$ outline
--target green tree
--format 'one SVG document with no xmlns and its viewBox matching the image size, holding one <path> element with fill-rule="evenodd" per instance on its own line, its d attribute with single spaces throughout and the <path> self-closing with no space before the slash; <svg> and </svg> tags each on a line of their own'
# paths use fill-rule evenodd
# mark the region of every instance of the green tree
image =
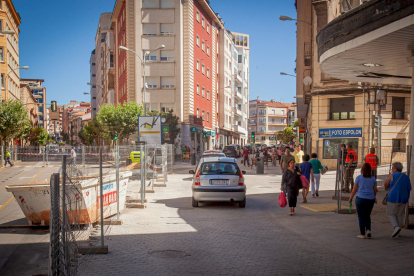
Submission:
<svg viewBox="0 0 414 276">
<path fill-rule="evenodd" d="M 294 123 L 294 127 L 298 127 L 299 125 L 298 121 L 297 119 Z"/>
<path fill-rule="evenodd" d="M 170 111 L 167 113 L 161 111 L 155 110 L 146 113 L 150 116 L 161 116 L 161 117 L 166 119 L 164 125 L 169 125 L 170 133 L 170 141 L 165 141 L 165 142 L 170 144 L 174 144 L 175 140 L 180 132 L 180 128 L 177 127 L 179 122 L 179 118 Z"/>
<path fill-rule="evenodd" d="M 27 135 L 27 139 L 30 143 L 32 145 L 36 145 L 36 144 L 45 146 L 47 143 L 52 141 L 52 137 L 48 134 L 44 128 L 40 127 L 32 127 L 29 131 Z"/>
<path fill-rule="evenodd" d="M 103 105 L 96 116 L 97 122 L 101 131 L 101 137 L 112 140 L 115 132 L 117 132 L 119 141 L 120 140 L 127 138 L 132 134 L 137 131 L 138 125 L 138 117 L 142 115 L 143 111 L 142 106 L 137 105 L 135 102 L 130 101 L 120 105 L 116 106 L 116 107 L 111 104 Z"/>
<path fill-rule="evenodd" d="M 293 127 L 287 127 L 283 130 L 282 135 L 282 139 L 284 143 L 288 143 L 289 142 L 294 138 L 293 131 Z"/>
<path fill-rule="evenodd" d="M 94 119 L 88 122 L 82 129 L 78 134 L 84 144 L 90 145 L 95 141 L 96 144 L 98 144 L 98 140 L 101 135 L 101 129 L 99 123 L 95 117 Z"/>
<path fill-rule="evenodd" d="M 8 144 L 11 139 L 18 138 L 22 136 L 27 126 L 30 124 L 27 112 L 27 110 L 24 106 L 20 101 L 13 100 L 6 102 L 0 102 L 0 137 L 3 143 Z"/>
</svg>

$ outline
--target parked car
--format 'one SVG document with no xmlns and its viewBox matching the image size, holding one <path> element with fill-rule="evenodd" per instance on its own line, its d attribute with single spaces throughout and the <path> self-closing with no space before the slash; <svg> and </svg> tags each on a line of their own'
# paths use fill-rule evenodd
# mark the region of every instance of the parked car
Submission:
<svg viewBox="0 0 414 276">
<path fill-rule="evenodd" d="M 246 204 L 246 187 L 243 175 L 246 171 L 241 171 L 235 158 L 220 158 L 214 157 L 212 158 L 205 158 L 201 159 L 196 169 L 196 171 L 190 170 L 189 173 L 193 174 L 192 191 L 193 194 L 192 199 L 192 207 L 199 207 L 199 202 L 212 201 L 225 201 L 238 202 L 240 208 L 245 208 Z"/>
<path fill-rule="evenodd" d="M 223 152 L 227 157 L 232 157 L 236 158 L 240 157 L 240 147 L 237 145 L 228 145 L 224 147 Z"/>
<path fill-rule="evenodd" d="M 216 157 L 226 157 L 226 155 L 222 152 L 214 152 L 210 151 L 206 152 L 206 150 L 201 156 L 201 158 Z"/>
</svg>

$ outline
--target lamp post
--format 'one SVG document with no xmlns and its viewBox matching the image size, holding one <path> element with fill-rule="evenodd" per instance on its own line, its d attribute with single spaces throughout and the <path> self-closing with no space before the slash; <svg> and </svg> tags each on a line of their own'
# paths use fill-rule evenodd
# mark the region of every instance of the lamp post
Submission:
<svg viewBox="0 0 414 276">
<path fill-rule="evenodd" d="M 311 26 L 311 23 L 310 23 L 306 21 L 295 19 L 292 18 L 287 16 L 281 15 L 279 18 L 279 20 L 284 21 L 293 21 L 302 22 L 307 24 Z"/>
<path fill-rule="evenodd" d="M 281 75 L 291 76 L 296 78 L 296 76 L 291 74 L 288 74 L 284 72 L 280 72 L 280 76 Z"/>
<path fill-rule="evenodd" d="M 119 49 L 122 50 L 128 51 L 134 53 L 141 61 L 142 66 L 143 64 L 143 79 L 144 95 L 143 100 L 144 112 L 144 116 L 146 116 L 146 80 L 145 67 L 147 58 L 149 55 L 151 53 L 158 50 L 165 48 L 165 45 L 160 45 L 154 49 L 150 51 L 145 52 L 144 57 L 145 58 L 142 58 L 134 51 L 128 48 L 123 46 L 119 46 Z"/>
</svg>

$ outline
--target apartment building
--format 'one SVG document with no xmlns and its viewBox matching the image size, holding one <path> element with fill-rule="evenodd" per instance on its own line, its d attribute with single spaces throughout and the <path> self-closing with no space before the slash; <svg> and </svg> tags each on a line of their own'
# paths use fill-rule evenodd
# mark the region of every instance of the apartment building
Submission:
<svg viewBox="0 0 414 276">
<path fill-rule="evenodd" d="M 48 133 L 49 129 L 49 121 L 47 105 L 47 98 L 46 87 L 43 86 L 44 80 L 42 79 L 20 79 L 20 84 L 24 84 L 28 85 L 33 96 L 36 99 L 37 103 L 38 127 L 43 127 Z"/>
<path fill-rule="evenodd" d="M 32 93 L 29 85 L 27 84 L 21 83 L 20 86 L 20 100 L 25 106 L 27 110 L 29 120 L 30 120 L 32 126 L 36 127 L 38 124 L 38 113 L 37 115 L 38 106 L 36 105 L 37 101 Z"/>
<path fill-rule="evenodd" d="M 0 100 L 4 101 L 15 100 L 19 100 L 21 97 L 20 93 L 19 70 L 19 38 L 21 19 L 11 0 L 0 0 L 0 26 L 1 30 L 12 30 L 16 34 L 0 35 L 0 55 L 1 69 L 0 67 L 1 75 L 1 90 Z"/>
<path fill-rule="evenodd" d="M 354 29 L 345 30 L 353 24 L 360 15 L 355 15 L 354 19 L 344 20 L 360 10 L 366 10 L 363 18 L 368 18 L 375 14 L 385 14 L 394 8 L 389 9 L 383 2 L 375 0 L 371 1 L 356 0 L 348 1 L 335 0 L 329 1 L 315 1 L 297 0 L 297 61 L 296 65 L 297 79 L 297 88 L 298 118 L 302 126 L 306 127 L 306 147 L 308 152 L 317 152 L 323 164 L 333 166 L 336 162 L 338 148 L 341 143 L 351 143 L 360 156 L 359 165 L 371 146 L 375 147 L 377 152 L 385 158 L 389 158 L 392 152 L 405 152 L 409 132 L 410 88 L 407 81 L 407 77 L 394 77 L 387 73 L 382 76 L 386 69 L 381 62 L 376 63 L 369 60 L 369 57 L 382 56 L 384 51 L 371 54 L 374 50 L 365 51 L 366 55 L 356 57 L 357 51 L 347 50 L 347 54 L 337 55 L 335 51 L 329 52 L 336 57 L 324 61 L 324 71 L 319 61 L 330 53 L 322 57 L 323 52 L 334 44 L 340 44 L 336 38 L 351 33 Z M 381 117 L 380 126 L 373 129 L 371 119 L 373 115 Z M 346 47 L 342 49 L 352 48 L 367 42 L 354 42 L 352 47 Z M 334 22 L 341 22 L 340 26 L 333 27 Z M 349 65 L 357 60 L 359 64 Z M 397 74 L 409 71 L 401 70 Z M 392 78 L 400 80 L 391 82 Z M 392 66 L 386 70 L 392 71 Z M 369 22 L 364 19 L 365 25 Z M 364 30 L 368 30 L 364 24 Z M 307 77 L 308 82 L 303 80 Z"/>
<path fill-rule="evenodd" d="M 246 127 L 248 90 L 240 89 L 241 99 L 235 100 L 235 87 L 234 79 L 235 73 L 246 71 L 246 79 L 241 78 L 240 88 L 248 87 L 248 36 L 244 35 L 247 43 L 235 46 L 233 34 L 224 29 L 224 22 L 212 9 L 207 0 L 117 0 L 112 15 L 114 38 L 115 84 L 115 104 L 131 100 L 141 104 L 144 100 L 143 90 L 144 86 L 143 81 L 144 69 L 146 78 L 146 106 L 148 110 L 173 111 L 180 119 L 181 143 L 190 147 L 200 146 L 202 150 L 217 147 L 220 142 L 224 145 L 230 142 L 246 141 Z M 246 56 L 247 62 L 239 65 L 238 61 L 239 55 Z M 118 46 L 123 46 L 138 53 L 120 50 Z M 145 69 L 141 59 L 148 52 Z M 234 113 L 237 109 L 241 115 L 234 119 Z M 228 61 L 225 67 L 225 57 Z M 220 74 L 226 74 L 227 78 L 222 76 Z"/>
<path fill-rule="evenodd" d="M 273 101 L 267 101 L 253 100 L 249 102 L 249 137 L 255 131 L 255 142 L 258 144 L 264 144 L 269 145 L 279 143 L 275 134 L 285 129 L 288 125 L 289 108 L 288 104 L 283 103 L 272 100 Z"/>
<path fill-rule="evenodd" d="M 114 83 L 114 56 L 113 51 L 114 47 L 113 32 L 111 28 L 112 22 L 112 12 L 101 14 L 95 38 L 95 49 L 92 51 L 90 61 L 90 83 L 91 88 L 90 93 L 91 99 L 92 117 L 95 117 L 102 105 L 109 103 L 115 104 Z"/>
<path fill-rule="evenodd" d="M 80 139 L 77 137 L 80 130 L 83 125 L 79 121 L 78 117 L 91 113 L 91 107 L 90 103 L 86 102 L 78 102 L 73 100 L 68 104 L 63 105 L 62 124 L 62 132 L 69 136 L 69 141 L 66 141 L 66 143 L 72 142 L 73 143 L 81 143 Z M 93 116 L 90 114 L 89 119 Z"/>
<path fill-rule="evenodd" d="M 48 108 L 49 116 L 49 135 L 51 135 L 56 142 L 60 137 L 60 133 L 62 132 L 63 109 L 63 106 L 57 106 L 57 109 L 54 113 L 51 109 L 51 107 Z"/>
</svg>

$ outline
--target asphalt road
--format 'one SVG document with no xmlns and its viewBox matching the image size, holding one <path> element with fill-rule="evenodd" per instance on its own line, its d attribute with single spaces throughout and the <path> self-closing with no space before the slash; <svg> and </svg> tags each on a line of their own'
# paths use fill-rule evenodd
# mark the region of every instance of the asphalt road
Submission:
<svg viewBox="0 0 414 276">
<path fill-rule="evenodd" d="M 43 168 L 43 162 L 15 163 L 14 167 L 0 168 L 0 275 L 34 275 L 47 272 L 49 232 L 47 229 L 18 228 L 13 226 L 29 225 L 21 209 L 11 193 L 6 191 L 5 186 L 15 184 L 25 183 L 34 180 L 50 179 L 50 175 L 59 170 L 60 162 L 53 162 Z"/>
</svg>

